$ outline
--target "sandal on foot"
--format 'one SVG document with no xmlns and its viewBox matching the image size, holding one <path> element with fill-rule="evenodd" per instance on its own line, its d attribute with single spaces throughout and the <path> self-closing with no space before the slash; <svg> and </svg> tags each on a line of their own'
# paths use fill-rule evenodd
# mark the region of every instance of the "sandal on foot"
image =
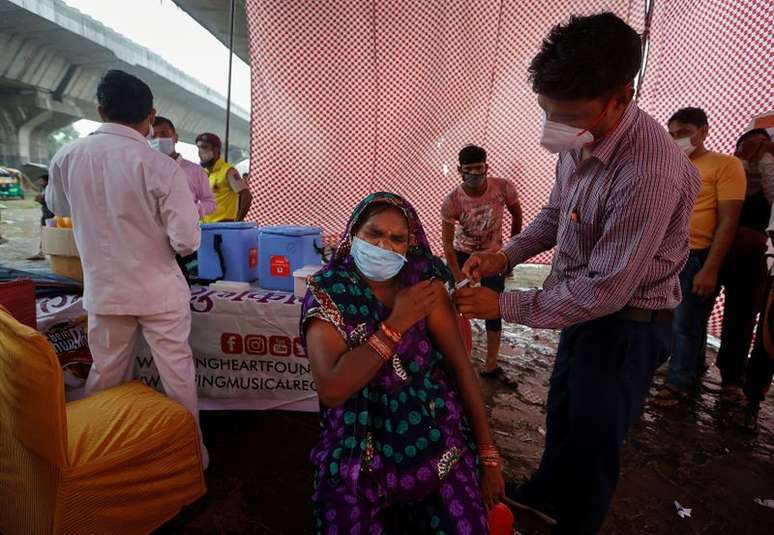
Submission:
<svg viewBox="0 0 774 535">
<path fill-rule="evenodd" d="M 480 376 L 484 378 L 492 378 L 499 377 L 503 372 L 502 367 L 498 366 L 492 370 L 486 371 L 488 370 L 481 370 L 479 373 Z"/>
<path fill-rule="evenodd" d="M 651 399 L 651 403 L 657 406 L 666 408 L 678 406 L 687 399 L 688 395 L 686 392 L 682 391 L 668 385 L 664 385 Z"/>
</svg>

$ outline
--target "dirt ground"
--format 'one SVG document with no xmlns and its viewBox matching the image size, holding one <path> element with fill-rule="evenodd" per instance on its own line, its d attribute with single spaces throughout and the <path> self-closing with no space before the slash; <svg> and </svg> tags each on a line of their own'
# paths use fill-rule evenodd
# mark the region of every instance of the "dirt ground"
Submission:
<svg viewBox="0 0 774 535">
<path fill-rule="evenodd" d="M 731 411 L 719 403 L 719 375 L 714 367 L 707 372 L 693 402 L 672 411 L 646 406 L 642 418 L 629 435 L 624 448 L 621 481 L 602 534 L 774 534 L 774 510 L 755 504 L 754 498 L 774 499 L 774 402 L 771 395 L 763 406 L 761 432 L 754 437 L 737 431 L 730 422 Z M 307 454 L 318 436 L 318 422 L 315 413 L 247 412 L 203 412 L 201 421 L 212 462 L 206 476 L 209 491 L 206 500 L 162 532 L 197 535 L 253 533 L 258 534 L 310 534 L 312 473 Z M 483 382 L 496 440 L 503 454 L 506 476 L 523 480 L 536 468 L 542 452 L 547 384 L 558 339 L 558 332 L 533 330 L 511 325 L 505 330 L 501 361 L 506 373 L 502 379 Z M 0 236 L 8 241 L 0 246 L 0 265 L 29 269 L 45 269 L 45 262 L 30 262 L 23 259 L 37 252 L 39 212 L 31 201 L 0 201 L 2 216 Z M 540 285 L 546 269 L 526 266 L 518 270 L 511 287 L 532 287 Z M 517 513 L 517 529 L 524 535 L 550 533 L 546 528 Z M 486 341 L 482 325 L 474 325 L 474 358 L 480 366 Z M 673 502 L 693 510 L 690 518 L 680 519 Z M 664 380 L 661 372 L 655 382 Z"/>
</svg>

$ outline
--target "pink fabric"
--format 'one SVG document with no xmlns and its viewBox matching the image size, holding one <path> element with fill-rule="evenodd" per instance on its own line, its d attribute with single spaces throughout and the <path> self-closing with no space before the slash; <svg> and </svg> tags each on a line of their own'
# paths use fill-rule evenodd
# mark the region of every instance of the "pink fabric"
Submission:
<svg viewBox="0 0 774 535">
<path fill-rule="evenodd" d="M 516 265 L 540 252 L 555 248 L 552 270 L 541 289 L 502 293 L 499 300 L 503 320 L 540 328 L 561 328 L 615 313 L 627 305 L 647 309 L 674 309 L 682 301 L 678 276 L 688 257 L 688 223 L 701 182 L 697 169 L 679 149 L 660 124 L 643 112 L 632 101 L 626 110 L 618 127 L 594 148 L 591 158 L 580 163 L 580 151 L 560 153 L 557 168 L 557 178 L 547 204 L 534 221 L 504 248 L 511 265 Z"/>
<path fill-rule="evenodd" d="M 551 28 L 574 13 L 583 14 L 612 10 L 640 30 L 644 0 L 584 0 L 512 2 L 493 0 L 404 1 L 400 0 L 313 2 L 287 2 L 246 0 L 253 79 L 251 157 L 250 182 L 255 198 L 247 218 L 267 225 L 292 223 L 322 226 L 326 234 L 339 236 L 353 207 L 369 193 L 384 190 L 400 193 L 416 207 L 435 252 L 441 254 L 441 227 L 438 216 L 444 196 L 460 183 L 456 174 L 458 150 L 470 142 L 486 148 L 492 176 L 512 177 L 521 197 L 525 223 L 531 220 L 545 203 L 553 181 L 556 157 L 538 146 L 543 115 L 527 80 L 526 66 Z"/>
<path fill-rule="evenodd" d="M 210 187 L 207 173 L 202 167 L 178 155 L 177 162 L 185 173 L 199 213 L 200 218 L 213 212 L 216 207 L 216 203 Z"/>
<path fill-rule="evenodd" d="M 428 224 L 437 218 L 443 196 L 455 186 L 456 151 L 469 142 L 486 148 L 492 174 L 512 177 L 521 197 L 525 225 L 534 219 L 546 203 L 554 181 L 556 157 L 538 146 L 543 115 L 528 82 L 526 67 L 552 26 L 573 15 L 612 10 L 642 34 L 646 0 L 584 0 L 508 2 L 497 0 L 450 0 L 442 2 L 338 0 L 334 2 L 287 2 L 246 0 L 253 77 L 251 159 L 262 164 L 251 169 L 251 189 L 261 201 L 253 203 L 248 218 L 266 224 L 299 223 L 324 226 L 326 234 L 339 236 L 353 206 L 367 194 L 384 188 L 405 195 L 416 207 L 436 253 L 440 253 L 440 225 Z M 685 104 L 705 106 L 712 122 L 709 148 L 731 153 L 734 141 L 754 116 L 774 108 L 774 71 L 771 50 L 774 15 L 770 0 L 736 0 L 732 2 L 697 2 L 693 0 L 655 1 L 648 64 L 639 99 L 641 107 L 663 125 L 671 113 Z M 533 261 L 550 262 L 551 252 L 543 252 Z M 720 327 L 717 313 L 711 325 L 717 335 Z"/>
<path fill-rule="evenodd" d="M 512 183 L 504 179 L 493 177 L 487 177 L 488 185 L 486 192 L 481 197 L 472 197 L 467 194 L 461 185 L 448 194 L 444 200 L 441 210 L 442 220 L 456 225 L 454 245 L 455 250 L 461 251 L 469 254 L 480 251 L 499 251 L 503 246 L 502 227 L 504 209 L 518 203 L 519 198 L 516 190 Z"/>
</svg>

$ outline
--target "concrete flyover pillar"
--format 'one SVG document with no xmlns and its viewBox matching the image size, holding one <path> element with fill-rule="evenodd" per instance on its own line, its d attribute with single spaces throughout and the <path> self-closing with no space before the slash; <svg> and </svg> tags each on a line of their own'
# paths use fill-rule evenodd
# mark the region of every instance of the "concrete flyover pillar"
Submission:
<svg viewBox="0 0 774 535">
<path fill-rule="evenodd" d="M 77 120 L 77 116 L 55 110 L 56 105 L 48 96 L 39 94 L 1 95 L 3 103 L 0 107 L 0 164 L 16 168 L 28 162 L 48 163 L 51 156 L 48 152 L 48 138 L 50 134 Z"/>
</svg>

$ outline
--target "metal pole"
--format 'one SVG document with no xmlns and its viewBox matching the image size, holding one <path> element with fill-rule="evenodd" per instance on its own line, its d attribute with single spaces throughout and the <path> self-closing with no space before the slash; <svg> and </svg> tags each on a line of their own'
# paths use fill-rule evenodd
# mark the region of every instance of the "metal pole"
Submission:
<svg viewBox="0 0 774 535">
<path fill-rule="evenodd" d="M 235 4 L 236 0 L 231 0 L 230 5 L 230 24 L 229 47 L 228 85 L 227 94 L 226 122 L 225 133 L 224 153 L 222 156 L 226 161 L 228 160 L 230 127 L 231 100 L 232 71 L 234 34 Z"/>
<path fill-rule="evenodd" d="M 650 34 L 655 0 L 646 0 L 645 7 L 645 14 L 644 27 L 642 37 L 642 62 L 639 73 L 638 73 L 634 99 L 638 101 L 642 86 L 647 66 L 647 61 L 648 57 Z"/>
</svg>

